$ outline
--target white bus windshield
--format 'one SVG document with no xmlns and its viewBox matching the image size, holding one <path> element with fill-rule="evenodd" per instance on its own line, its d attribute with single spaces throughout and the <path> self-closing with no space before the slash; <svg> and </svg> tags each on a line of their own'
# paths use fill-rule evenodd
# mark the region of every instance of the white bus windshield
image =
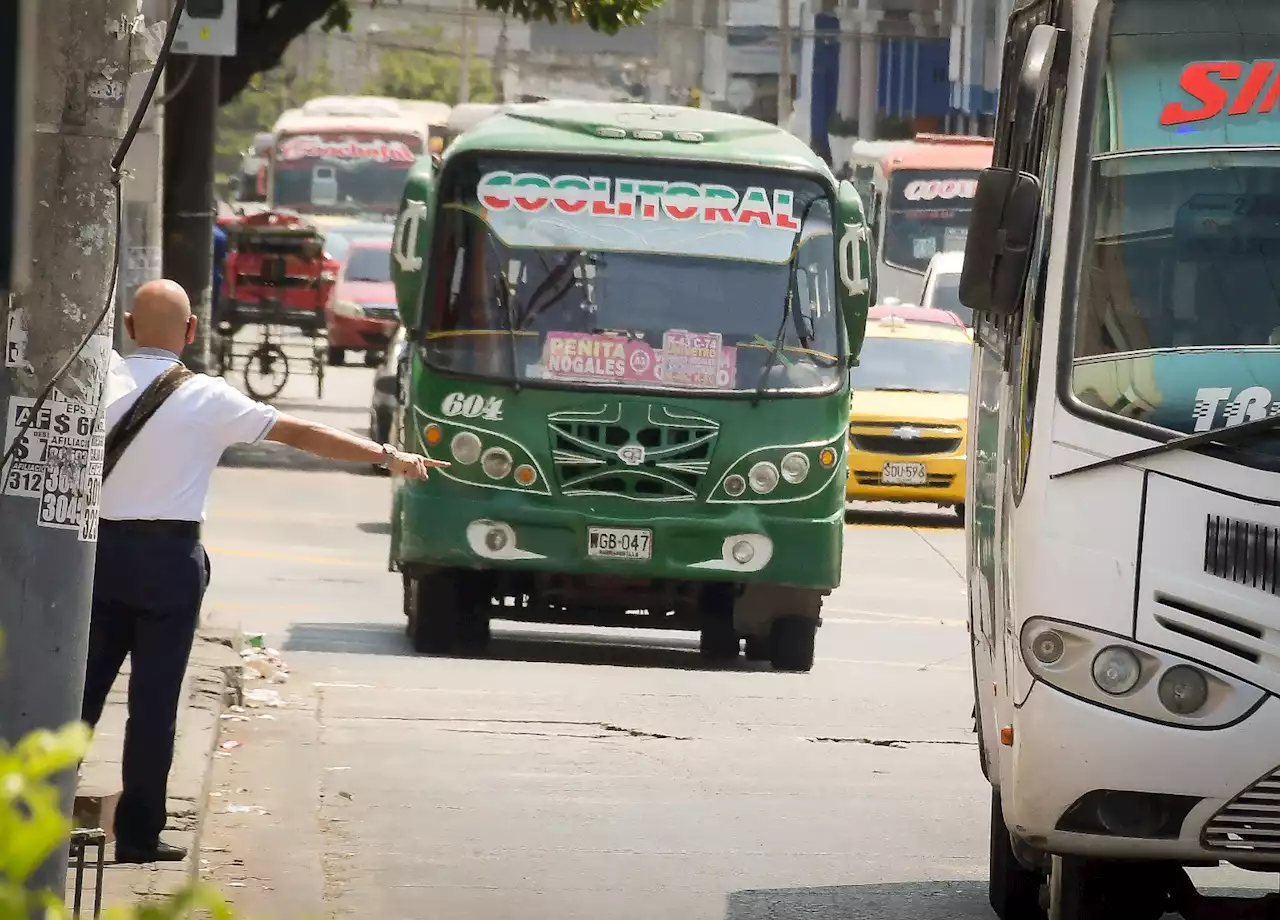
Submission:
<svg viewBox="0 0 1280 920">
<path fill-rule="evenodd" d="M 1089 218 L 1076 310 L 1073 387 L 1076 398 L 1099 409 L 1189 434 L 1280 414 L 1280 109 L 1280 6 L 1268 0 L 1127 0 L 1102 7 L 1110 34 L 1101 101 L 1093 119 L 1093 157 Z M 1231 450 L 1236 460 L 1273 464 L 1280 456 L 1280 436 L 1265 435 Z"/>
<path fill-rule="evenodd" d="M 885 218 L 883 257 L 887 264 L 923 274 L 933 256 L 940 251 L 964 251 L 978 174 L 977 170 L 931 170 L 899 169 L 890 175 Z"/>
<path fill-rule="evenodd" d="M 274 204 L 307 214 L 353 213 L 394 213 L 399 204 L 407 176 L 422 151 L 422 138 L 412 135 L 385 135 L 366 131 L 282 134 L 275 149 L 272 179 Z"/>
</svg>

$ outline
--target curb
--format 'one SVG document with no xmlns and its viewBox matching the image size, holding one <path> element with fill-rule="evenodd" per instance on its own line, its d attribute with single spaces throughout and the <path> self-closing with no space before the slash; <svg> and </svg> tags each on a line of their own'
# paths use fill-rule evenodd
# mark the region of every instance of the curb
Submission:
<svg viewBox="0 0 1280 920">
<path fill-rule="evenodd" d="M 200 880 L 200 842 L 209 807 L 214 764 L 221 733 L 221 718 L 228 706 L 242 702 L 242 659 L 239 652 L 241 641 L 239 629 L 205 627 L 198 631 L 184 678 L 183 703 L 179 710 L 173 763 L 169 778 L 165 840 L 189 847 L 188 859 L 183 863 L 135 866 L 106 865 L 103 906 L 169 895 Z M 118 751 L 101 755 L 97 763 L 86 761 L 86 780 L 76 797 L 77 825 L 110 829 L 111 814 L 119 795 Z M 124 706 L 119 694 L 112 696 L 115 706 Z"/>
</svg>

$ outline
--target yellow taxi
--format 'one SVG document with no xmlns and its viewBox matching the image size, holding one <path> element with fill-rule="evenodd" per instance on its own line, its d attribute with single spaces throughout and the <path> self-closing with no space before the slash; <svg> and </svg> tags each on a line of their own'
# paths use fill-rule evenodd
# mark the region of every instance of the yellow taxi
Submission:
<svg viewBox="0 0 1280 920">
<path fill-rule="evenodd" d="M 846 493 L 847 500 L 933 503 L 952 508 L 964 518 L 969 376 L 974 341 L 960 318 L 950 311 L 902 305 L 877 306 L 870 311 L 858 366 L 851 370 L 852 391 L 849 428 L 848 477 Z"/>
</svg>

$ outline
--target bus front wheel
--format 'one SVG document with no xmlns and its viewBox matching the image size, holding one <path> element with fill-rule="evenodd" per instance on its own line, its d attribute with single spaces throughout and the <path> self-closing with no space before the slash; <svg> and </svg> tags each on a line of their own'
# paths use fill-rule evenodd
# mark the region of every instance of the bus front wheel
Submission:
<svg viewBox="0 0 1280 920">
<path fill-rule="evenodd" d="M 1046 912 L 1040 903 L 1040 892 L 1044 880 L 1041 873 L 1026 868 L 1017 860 L 1003 814 L 999 790 L 992 786 L 991 799 L 989 868 L 989 901 L 999 920 L 1046 920 Z"/>
<path fill-rule="evenodd" d="M 816 620 L 794 616 L 785 616 L 774 621 L 771 628 L 770 641 L 770 657 L 773 668 L 778 671 L 809 672 L 814 664 L 816 632 L 818 624 Z"/>
<path fill-rule="evenodd" d="M 405 607 L 409 617 L 408 634 L 415 652 L 426 654 L 441 654 L 451 652 L 459 640 L 464 612 L 459 580 L 453 572 L 439 571 L 421 576 L 405 578 Z"/>
<path fill-rule="evenodd" d="M 1157 864 L 1086 859 L 1072 856 L 1053 856 L 1052 861 L 1048 918 L 1054 920 L 1159 920 L 1172 910 L 1170 875 L 1167 867 Z"/>
</svg>

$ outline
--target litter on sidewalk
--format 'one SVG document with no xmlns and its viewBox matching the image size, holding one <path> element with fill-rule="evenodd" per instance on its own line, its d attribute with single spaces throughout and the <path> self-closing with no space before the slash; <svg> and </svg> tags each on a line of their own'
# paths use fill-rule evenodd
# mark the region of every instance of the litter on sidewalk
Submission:
<svg viewBox="0 0 1280 920">
<path fill-rule="evenodd" d="M 286 683 L 289 676 L 289 667 L 277 650 L 260 645 L 249 644 L 241 651 L 244 677 L 251 679 L 262 679 L 272 683 Z"/>
</svg>

